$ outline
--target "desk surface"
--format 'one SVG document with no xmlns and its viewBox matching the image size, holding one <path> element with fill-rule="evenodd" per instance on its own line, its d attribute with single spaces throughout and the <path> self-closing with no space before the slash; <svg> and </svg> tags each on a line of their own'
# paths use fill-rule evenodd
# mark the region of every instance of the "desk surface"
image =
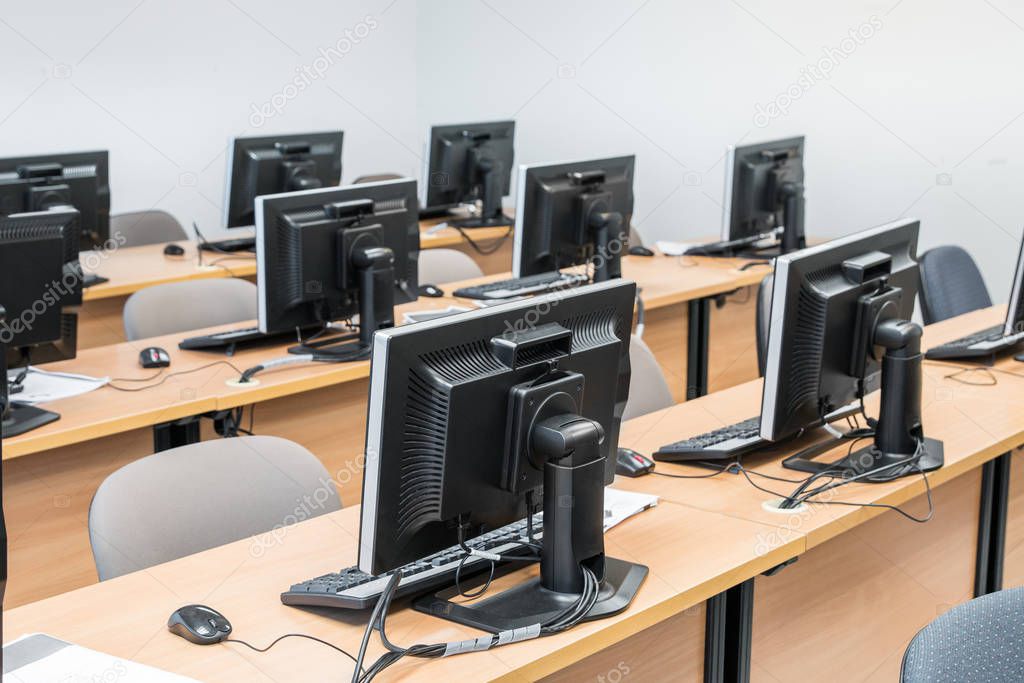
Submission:
<svg viewBox="0 0 1024 683">
<path fill-rule="evenodd" d="M 369 362 L 301 365 L 275 369 L 259 375 L 260 385 L 244 388 L 229 388 L 224 383 L 238 374 L 226 363 L 172 378 L 159 388 L 129 394 L 105 387 L 86 395 L 52 403 L 48 406 L 62 415 L 61 420 L 3 442 L 3 459 L 13 458 L 209 411 L 235 407 L 369 377 Z M 699 259 L 699 265 L 680 266 L 677 258 L 659 257 L 626 257 L 623 273 L 639 282 L 645 303 L 650 309 L 725 292 L 760 281 L 766 268 L 761 267 L 740 271 L 733 260 Z M 210 330 L 199 330 L 145 340 L 85 349 L 75 359 L 45 366 L 47 370 L 72 372 L 101 377 L 138 378 L 154 374 L 138 367 L 138 351 L 147 346 L 158 346 L 169 350 L 173 361 L 168 374 L 195 369 L 226 357 L 217 353 L 180 351 L 178 341 Z M 228 360 L 241 370 L 283 354 L 288 345 L 249 347 Z M 470 309 L 474 304 L 461 299 L 421 297 L 417 302 L 395 308 L 399 320 L 406 311 L 435 309 L 457 304 Z M 466 283 L 453 283 L 444 287 L 449 292 Z M 215 329 L 238 328 L 246 323 L 238 323 Z M 491 275 L 484 280 L 504 277 Z"/>
<path fill-rule="evenodd" d="M 994 367 L 1021 375 L 1015 377 L 998 372 L 995 386 L 970 386 L 946 377 L 962 364 L 926 361 L 923 367 L 922 418 L 925 435 L 944 441 L 945 467 L 926 475 L 933 488 L 1024 443 L 1024 413 L 1019 408 L 1019 396 L 1024 387 L 1024 366 L 1003 355 Z M 781 525 L 806 535 L 809 549 L 883 512 L 885 508 L 838 505 L 814 505 L 802 512 L 782 513 L 763 509 L 763 502 L 781 497 L 755 489 L 742 474 L 723 474 L 707 479 L 679 479 L 651 476 L 619 482 L 620 488 L 655 493 L 671 501 L 761 523 Z M 663 445 L 757 415 L 760 411 L 762 380 L 756 380 L 629 421 L 623 425 L 619 443 L 649 455 Z M 925 492 L 924 479 L 915 475 L 884 484 L 842 486 L 820 500 L 891 505 L 900 505 Z M 810 440 L 779 445 L 774 451 L 747 455 L 743 460 L 744 466 L 759 473 L 795 481 L 781 482 L 753 476 L 754 483 L 785 496 L 793 491 L 805 474 L 781 467 L 781 456 L 791 454 Z M 925 348 L 962 336 L 967 331 L 989 327 L 1005 316 L 1002 305 L 927 327 L 924 339 Z M 677 464 L 657 463 L 657 471 L 677 475 L 706 475 L 709 470 Z M 879 392 L 872 393 L 866 401 L 868 415 L 877 415 Z M 847 452 L 848 443 L 821 457 L 826 463 Z M 916 516 L 925 515 L 927 508 L 907 510 Z"/>
<path fill-rule="evenodd" d="M 169 633 L 164 625 L 172 610 L 188 603 L 204 603 L 222 611 L 233 624 L 235 637 L 263 646 L 282 633 L 309 633 L 356 653 L 368 613 L 310 612 L 281 605 L 278 594 L 295 582 L 355 563 L 359 510 L 352 508 L 289 527 L 279 540 L 270 535 L 248 539 L 5 612 L 5 637 L 8 641 L 27 632 L 42 631 L 71 642 L 206 681 L 347 680 L 352 664 L 340 654 L 317 644 L 290 638 L 263 655 L 237 645 L 195 646 Z M 803 551 L 803 538 L 796 538 L 764 552 L 756 542 L 771 530 L 763 525 L 664 502 L 611 530 L 605 537 L 608 555 L 645 563 L 652 570 L 631 608 L 613 618 L 582 625 L 566 633 L 481 653 L 438 660 L 404 659 L 382 675 L 380 680 L 537 680 L 692 606 Z M 398 644 L 451 641 L 480 635 L 475 631 L 400 607 L 388 620 L 388 635 Z M 537 573 L 536 566 L 513 573 L 496 582 L 490 594 Z M 376 636 L 368 657 L 370 662 L 383 652 Z M 717 548 L 698 557 L 681 549 Z M 301 674 L 295 668 L 301 657 Z"/>
<path fill-rule="evenodd" d="M 263 645 L 284 632 L 297 631 L 319 636 L 354 650 L 363 626 L 358 615 L 319 614 L 283 607 L 277 594 L 292 582 L 354 563 L 359 513 L 351 509 L 290 527 L 283 536 L 246 540 L 5 612 L 8 639 L 37 629 L 89 647 L 207 680 L 289 680 L 296 657 L 302 657 L 305 680 L 311 671 L 347 672 L 347 663 L 338 654 L 314 644 L 286 641 L 265 655 L 222 647 L 198 648 L 168 634 L 162 626 L 169 612 L 183 604 L 202 601 L 224 611 L 234 624 L 237 636 Z M 607 534 L 608 554 L 648 564 L 652 574 L 630 609 L 615 618 L 582 626 L 565 634 L 484 653 L 438 661 L 402 661 L 383 680 L 457 679 L 534 680 L 598 651 L 864 522 L 879 513 L 879 508 L 813 505 L 796 517 L 765 511 L 760 504 L 772 495 L 755 490 L 739 476 L 723 475 L 687 480 L 653 476 L 615 481 L 618 488 L 656 492 L 665 502 Z M 960 364 L 926 363 L 923 424 L 928 435 L 945 440 L 946 467 L 927 476 L 935 487 L 1024 442 L 1024 418 L 1016 401 L 1024 375 L 1013 361 L 1004 357 L 997 362 L 997 385 L 967 386 L 947 377 Z M 663 443 L 752 415 L 759 404 L 759 382 L 753 382 L 624 423 L 620 443 L 649 452 Z M 399 643 L 443 641 L 471 636 L 467 630 L 402 608 L 389 621 L 389 629 Z M 921 477 L 910 477 L 885 484 L 849 484 L 836 499 L 860 503 L 901 505 L 925 491 Z M 928 328 L 926 344 L 935 344 L 968 330 L 989 325 L 1003 314 L 1000 306 Z M 779 458 L 762 456 L 745 464 L 760 473 L 801 478 L 779 466 Z M 684 466 L 659 464 L 660 471 L 681 474 L 704 474 Z M 787 493 L 795 484 L 765 481 L 765 487 Z M 512 573 L 507 581 L 520 579 L 536 568 Z M 121 612 L 108 610 L 113 603 L 133 606 Z"/>
<path fill-rule="evenodd" d="M 226 277 L 253 277 L 256 273 L 256 259 L 253 253 L 221 254 L 203 251 L 203 266 L 198 265 L 196 245 L 190 239 L 175 242 L 185 248 L 185 255 L 178 257 L 170 257 L 163 254 L 166 243 L 122 248 L 107 252 L 90 252 L 82 256 L 83 267 L 88 271 L 108 278 L 109 282 L 87 288 L 82 295 L 85 301 L 127 296 L 145 287 L 196 279 Z M 432 231 L 443 220 L 432 219 L 421 222 L 421 249 L 459 246 L 466 241 L 457 230 L 450 228 Z M 488 240 L 502 237 L 508 234 L 508 228 L 481 228 L 472 230 L 471 235 L 474 240 Z"/>
</svg>

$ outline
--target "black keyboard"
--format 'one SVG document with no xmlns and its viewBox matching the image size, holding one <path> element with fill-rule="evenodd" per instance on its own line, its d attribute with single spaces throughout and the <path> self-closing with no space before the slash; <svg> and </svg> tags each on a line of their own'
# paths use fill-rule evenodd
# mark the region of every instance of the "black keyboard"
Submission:
<svg viewBox="0 0 1024 683">
<path fill-rule="evenodd" d="M 733 256 L 738 252 L 752 247 L 759 246 L 763 242 L 773 241 L 778 242 L 775 232 L 767 232 L 737 239 L 692 246 L 685 251 L 685 255 L 702 256 L 722 256 L 729 257 Z"/>
<path fill-rule="evenodd" d="M 760 436 L 760 417 L 755 417 L 719 429 L 661 447 L 654 455 L 655 461 L 676 462 L 731 459 L 755 448 L 765 442 Z"/>
<path fill-rule="evenodd" d="M 179 348 L 186 350 L 194 350 L 215 349 L 240 344 L 268 339 L 271 336 L 260 332 L 258 328 L 241 328 L 213 334 L 184 339 L 179 344 Z"/>
<path fill-rule="evenodd" d="M 402 575 L 394 598 L 423 593 L 453 585 L 456 569 L 466 553 L 457 545 L 381 575 L 369 575 L 354 566 L 293 585 L 280 596 L 283 604 L 295 606 L 313 606 L 352 609 L 365 609 L 374 606 L 394 572 Z M 523 545 L 528 539 L 526 519 L 517 522 L 467 541 L 466 546 L 499 554 L 533 554 L 535 550 Z M 490 561 L 472 555 L 464 564 L 460 574 L 460 580 L 490 569 Z M 542 515 L 538 514 L 534 516 L 534 541 L 542 538 Z"/>
<path fill-rule="evenodd" d="M 199 248 L 206 251 L 219 252 L 229 252 L 254 251 L 256 246 L 254 237 L 248 237 L 246 238 L 236 238 L 217 241 L 201 242 Z"/>
<path fill-rule="evenodd" d="M 1004 325 L 1000 325 L 984 329 L 963 337 L 930 349 L 926 353 L 926 359 L 948 359 L 977 357 L 991 355 L 1009 349 L 1024 340 L 1024 333 L 1017 333 L 1007 336 L 1003 335 Z"/>
<path fill-rule="evenodd" d="M 485 300 L 497 300 L 561 290 L 565 288 L 578 286 L 589 282 L 589 277 L 582 274 L 565 274 L 554 272 L 528 276 L 457 289 L 454 293 L 455 297 Z"/>
</svg>

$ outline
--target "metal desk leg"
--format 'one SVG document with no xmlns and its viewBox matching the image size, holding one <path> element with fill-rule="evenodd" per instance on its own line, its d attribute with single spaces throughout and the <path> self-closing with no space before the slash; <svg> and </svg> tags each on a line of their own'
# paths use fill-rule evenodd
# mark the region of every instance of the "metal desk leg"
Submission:
<svg viewBox="0 0 1024 683">
<path fill-rule="evenodd" d="M 1001 590 L 1003 579 L 1003 568 L 1005 556 L 1005 539 L 1008 507 L 1010 468 L 1012 453 L 1006 453 L 983 465 L 982 476 L 974 593 L 975 597 Z"/>
<path fill-rule="evenodd" d="M 688 301 L 687 362 L 687 381 L 686 394 L 687 400 L 706 395 L 708 390 L 709 336 L 710 332 L 711 298 Z"/>
<path fill-rule="evenodd" d="M 706 621 L 704 681 L 708 683 L 746 683 L 750 681 L 754 579 L 749 580 L 709 599 L 706 606 L 707 615 Z"/>
<path fill-rule="evenodd" d="M 191 416 L 170 422 L 158 424 L 153 426 L 154 446 L 154 452 L 158 452 L 181 446 L 200 442 L 200 416 Z"/>
</svg>

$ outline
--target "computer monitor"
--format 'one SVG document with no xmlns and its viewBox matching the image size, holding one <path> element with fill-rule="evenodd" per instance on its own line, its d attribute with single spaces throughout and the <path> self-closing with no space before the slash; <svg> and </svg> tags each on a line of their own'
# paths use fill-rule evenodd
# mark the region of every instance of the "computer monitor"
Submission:
<svg viewBox="0 0 1024 683">
<path fill-rule="evenodd" d="M 359 315 L 359 344 L 333 349 L 342 354 L 368 350 L 375 330 L 394 325 L 394 305 L 414 301 L 417 297 L 419 237 L 415 179 L 395 180 L 262 196 L 256 199 L 258 313 L 260 331 L 265 334 L 324 327 L 330 323 Z M 341 340 L 325 339 L 331 345 Z M 326 345 L 318 352 L 329 353 Z"/>
<path fill-rule="evenodd" d="M 430 129 L 421 197 L 424 215 L 436 215 L 463 204 L 482 203 L 478 214 L 467 218 L 449 221 L 450 225 L 464 228 L 513 225 L 511 221 L 502 211 L 501 199 L 509 194 L 513 164 L 514 120 L 434 126 Z"/>
<path fill-rule="evenodd" d="M 630 371 L 628 349 L 636 285 L 619 280 L 378 332 L 373 351 L 360 531 L 359 568 L 377 575 L 454 544 L 524 518 L 533 495 L 543 494 L 543 542 L 540 578 L 474 605 L 450 604 L 439 610 L 429 597 L 415 607 L 493 632 L 540 622 L 539 615 L 564 607 L 565 595 L 579 593 L 584 566 L 603 579 L 607 597 L 591 614 L 596 617 L 626 608 L 647 569 L 603 556 L 603 487 L 613 481 L 620 421 L 628 395 Z"/>
<path fill-rule="evenodd" d="M 804 137 L 792 138 L 727 148 L 722 230 L 722 241 L 780 239 L 779 248 L 783 254 L 805 247 L 804 218 Z"/>
<path fill-rule="evenodd" d="M 80 249 L 102 248 L 109 239 L 110 190 L 108 151 L 97 151 L 4 158 L 0 160 L 0 215 L 6 215 L 72 207 L 79 212 Z"/>
<path fill-rule="evenodd" d="M 343 131 L 329 131 L 257 137 L 239 137 L 234 139 L 228 159 L 224 222 L 226 227 L 231 228 L 254 226 L 255 221 L 255 201 L 258 196 L 336 186 L 341 180 Z"/>
<path fill-rule="evenodd" d="M 873 469 L 877 473 L 863 478 L 878 482 L 943 465 L 942 443 L 925 437 L 921 421 L 921 327 L 911 321 L 919 278 L 916 256 L 919 221 L 902 219 L 776 259 L 760 427 L 762 439 L 779 440 L 823 422 L 827 416 L 881 386 L 881 407 L 873 445 L 855 452 L 839 463 L 828 465 L 796 459 L 787 460 L 787 466 L 811 472 L 827 467 L 864 474 Z"/>
<path fill-rule="evenodd" d="M 77 308 L 82 302 L 82 273 L 78 259 L 80 230 L 79 213 L 74 208 L 16 214 L 0 218 L 0 305 L 4 310 L 5 319 L 0 325 L 0 348 L 3 366 L 0 387 L 2 407 L 2 434 L 4 438 L 15 436 L 59 419 L 59 414 L 15 401 L 20 381 L 9 387 L 8 370 L 73 358 L 76 354 Z"/>
<path fill-rule="evenodd" d="M 587 264 L 593 264 L 595 283 L 621 276 L 621 255 L 627 250 L 634 196 L 635 156 L 626 156 L 573 162 L 521 165 L 519 171 L 517 208 L 513 255 L 513 273 L 515 277 L 524 277 Z"/>
</svg>

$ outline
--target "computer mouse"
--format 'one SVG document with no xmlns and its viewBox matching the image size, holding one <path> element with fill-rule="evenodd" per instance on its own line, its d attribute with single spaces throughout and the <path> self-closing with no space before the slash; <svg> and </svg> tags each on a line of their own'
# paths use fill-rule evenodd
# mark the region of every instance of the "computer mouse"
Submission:
<svg viewBox="0 0 1024 683">
<path fill-rule="evenodd" d="M 630 247 L 628 251 L 629 255 L 647 257 L 651 257 L 655 255 L 654 251 L 646 247 L 642 246 L 634 246 Z"/>
<path fill-rule="evenodd" d="M 177 244 L 172 243 L 165 246 L 163 252 L 165 256 L 181 256 L 185 254 L 185 249 L 181 246 Z"/>
<path fill-rule="evenodd" d="M 432 298 L 439 298 L 444 296 L 445 292 L 440 288 L 432 284 L 424 284 L 419 286 L 418 293 L 421 296 Z"/>
<path fill-rule="evenodd" d="M 618 448 L 616 464 L 616 474 L 631 477 L 638 477 L 650 473 L 653 469 L 655 465 L 654 461 L 647 457 L 637 452 L 627 448 Z"/>
<path fill-rule="evenodd" d="M 230 635 L 232 630 L 231 623 L 221 614 L 212 608 L 202 605 L 194 604 L 181 607 L 171 614 L 167 623 L 168 630 L 177 635 L 193 643 L 204 645 L 219 643 Z"/>
<path fill-rule="evenodd" d="M 159 347 L 147 347 L 140 352 L 139 361 L 142 367 L 147 369 L 168 367 L 171 363 L 170 357 L 167 351 Z"/>
</svg>

